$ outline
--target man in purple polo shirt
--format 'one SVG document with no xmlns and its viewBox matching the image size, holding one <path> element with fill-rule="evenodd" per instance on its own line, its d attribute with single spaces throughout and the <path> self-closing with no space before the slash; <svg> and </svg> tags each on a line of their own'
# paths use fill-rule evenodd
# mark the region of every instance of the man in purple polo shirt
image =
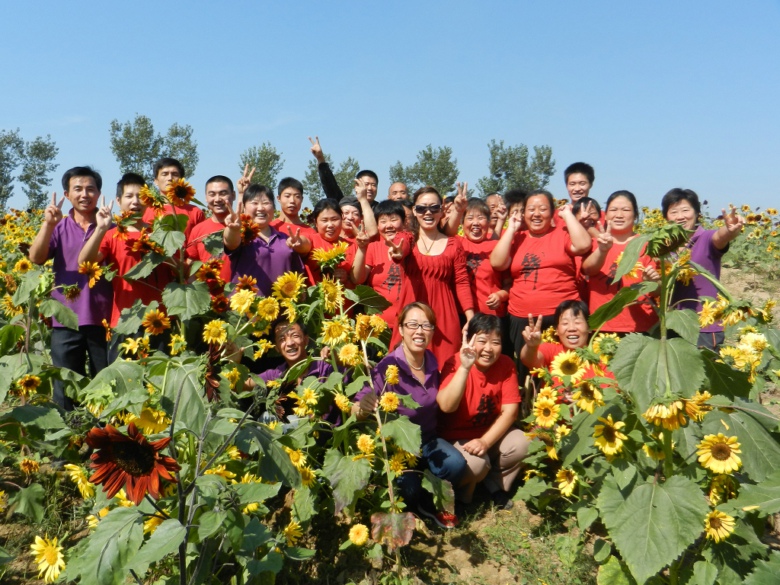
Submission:
<svg viewBox="0 0 780 585">
<path fill-rule="evenodd" d="M 79 319 L 79 330 L 72 330 L 54 320 L 51 336 L 51 358 L 54 366 L 67 368 L 86 376 L 87 355 L 89 359 L 89 374 L 93 376 L 107 365 L 107 349 L 106 334 L 103 322 L 111 315 L 112 293 L 111 283 L 101 278 L 90 288 L 88 275 L 79 273 L 78 255 L 81 249 L 96 228 L 95 220 L 98 200 L 102 186 L 102 177 L 90 167 L 74 167 L 65 172 L 62 178 L 64 197 L 58 203 L 56 193 L 52 193 L 52 202 L 45 210 L 43 223 L 29 250 L 29 259 L 36 264 L 42 264 L 52 258 L 55 287 L 51 296 L 73 310 Z M 73 410 L 73 401 L 65 395 L 62 381 L 54 380 L 53 401 L 66 410 Z M 62 286 L 77 285 L 81 292 L 76 299 L 68 300 L 62 292 Z M 68 215 L 63 217 L 62 206 L 66 197 L 73 207 Z"/>
</svg>

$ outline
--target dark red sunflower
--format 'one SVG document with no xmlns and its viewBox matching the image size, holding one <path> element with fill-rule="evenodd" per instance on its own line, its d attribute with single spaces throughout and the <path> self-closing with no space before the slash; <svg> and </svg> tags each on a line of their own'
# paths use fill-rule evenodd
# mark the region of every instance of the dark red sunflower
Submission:
<svg viewBox="0 0 780 585">
<path fill-rule="evenodd" d="M 90 478 L 90 482 L 96 485 L 102 484 L 107 497 L 111 498 L 124 488 L 128 498 L 138 506 L 146 493 L 156 499 L 160 496 L 160 478 L 173 482 L 177 481 L 171 473 L 181 469 L 175 459 L 159 454 L 168 445 L 170 437 L 151 442 L 137 429 L 134 423 L 129 423 L 127 436 L 109 424 L 104 428 L 95 427 L 87 433 L 86 441 L 89 446 L 96 450 L 91 456 L 91 468 L 97 470 Z"/>
<path fill-rule="evenodd" d="M 223 265 L 222 261 L 218 259 L 211 259 L 200 266 L 195 275 L 197 280 L 204 282 L 214 279 L 219 279 Z"/>
<path fill-rule="evenodd" d="M 180 178 L 170 184 L 165 192 L 166 196 L 171 203 L 175 205 L 180 206 L 187 204 L 194 198 L 195 190 L 190 183 L 185 180 Z"/>
<path fill-rule="evenodd" d="M 229 307 L 229 301 L 223 293 L 218 295 L 212 296 L 211 309 L 218 313 L 224 313 Z"/>
<path fill-rule="evenodd" d="M 241 215 L 242 235 L 242 244 L 247 245 L 256 239 L 260 233 L 260 228 L 254 221 L 251 216 L 244 214 Z"/>
<path fill-rule="evenodd" d="M 148 228 L 142 228 L 138 239 L 134 241 L 131 246 L 131 250 L 134 252 L 140 252 L 144 255 L 153 252 L 164 255 L 164 251 L 160 245 L 149 238 L 150 234 Z"/>
</svg>

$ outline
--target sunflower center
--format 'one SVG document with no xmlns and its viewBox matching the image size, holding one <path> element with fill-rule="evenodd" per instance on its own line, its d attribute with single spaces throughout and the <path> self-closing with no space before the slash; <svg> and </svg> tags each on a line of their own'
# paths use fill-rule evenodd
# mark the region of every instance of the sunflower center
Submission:
<svg viewBox="0 0 780 585">
<path fill-rule="evenodd" d="M 542 409 L 542 414 L 544 417 L 548 417 L 552 415 L 552 411 L 551 408 L 547 407 L 546 407 Z"/>
<path fill-rule="evenodd" d="M 612 443 L 616 441 L 616 436 L 615 429 L 609 426 L 605 426 L 602 432 L 603 437 L 608 441 L 606 442 Z"/>
<path fill-rule="evenodd" d="M 713 446 L 711 450 L 713 458 L 717 460 L 722 461 L 728 460 L 731 456 L 731 449 L 728 445 L 723 443 L 720 443 Z"/>
<path fill-rule="evenodd" d="M 577 364 L 573 361 L 564 361 L 561 365 L 561 370 L 564 375 L 571 375 L 575 374 L 578 370 Z"/>
<path fill-rule="evenodd" d="M 591 402 L 594 398 L 594 394 L 593 390 L 589 384 L 584 384 L 581 388 L 581 397 Z"/>
<path fill-rule="evenodd" d="M 134 442 L 124 442 L 122 443 L 114 444 L 112 449 L 117 467 L 135 477 L 139 477 L 149 473 L 154 469 L 155 454 L 154 449 L 149 445 L 140 445 Z"/>
<path fill-rule="evenodd" d="M 58 551 L 54 546 L 48 545 L 45 549 L 43 555 L 44 559 L 48 565 L 55 565 L 58 560 Z"/>
<path fill-rule="evenodd" d="M 720 518 L 716 517 L 711 517 L 710 520 L 710 527 L 713 529 L 719 529 L 722 527 L 722 523 Z"/>
</svg>

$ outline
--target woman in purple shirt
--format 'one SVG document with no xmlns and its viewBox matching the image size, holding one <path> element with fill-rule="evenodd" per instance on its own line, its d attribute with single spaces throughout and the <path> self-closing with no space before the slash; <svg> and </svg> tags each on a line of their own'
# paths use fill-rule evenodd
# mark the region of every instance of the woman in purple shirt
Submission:
<svg viewBox="0 0 780 585">
<path fill-rule="evenodd" d="M 406 416 L 421 428 L 422 442 L 421 455 L 417 471 L 427 468 L 439 478 L 450 481 L 455 487 L 459 485 L 466 471 L 466 462 L 462 454 L 450 443 L 436 436 L 437 416 L 439 410 L 437 400 L 439 385 L 438 364 L 434 355 L 428 348 L 432 340 L 436 324 L 436 317 L 431 308 L 423 303 L 415 302 L 405 306 L 399 314 L 398 323 L 402 339 L 400 344 L 376 365 L 372 373 L 374 389 L 367 386 L 356 395 L 352 411 L 360 421 L 368 418 L 375 409 L 380 395 L 387 390 L 412 397 L 419 406 L 416 410 L 399 405 L 398 413 Z M 451 528 L 457 525 L 457 517 L 445 511 L 436 511 L 433 507 L 430 495 L 421 488 L 421 472 L 403 473 L 398 480 L 399 487 L 409 508 L 436 521 L 441 527 Z M 398 370 L 398 383 L 393 385 L 385 384 L 387 368 L 394 365 Z"/>
</svg>

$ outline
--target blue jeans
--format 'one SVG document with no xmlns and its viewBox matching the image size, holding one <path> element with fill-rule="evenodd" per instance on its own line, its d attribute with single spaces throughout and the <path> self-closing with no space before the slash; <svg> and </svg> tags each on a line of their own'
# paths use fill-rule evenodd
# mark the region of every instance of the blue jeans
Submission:
<svg viewBox="0 0 780 585">
<path fill-rule="evenodd" d="M 462 454 L 450 443 L 440 438 L 435 438 L 423 444 L 421 449 L 422 455 L 418 462 L 417 472 L 409 472 L 401 474 L 397 481 L 402 496 L 407 505 L 409 510 L 415 510 L 422 499 L 430 500 L 430 494 L 422 488 L 422 473 L 427 468 L 440 479 L 449 481 L 454 487 L 458 486 L 467 469 L 466 461 Z"/>
</svg>

